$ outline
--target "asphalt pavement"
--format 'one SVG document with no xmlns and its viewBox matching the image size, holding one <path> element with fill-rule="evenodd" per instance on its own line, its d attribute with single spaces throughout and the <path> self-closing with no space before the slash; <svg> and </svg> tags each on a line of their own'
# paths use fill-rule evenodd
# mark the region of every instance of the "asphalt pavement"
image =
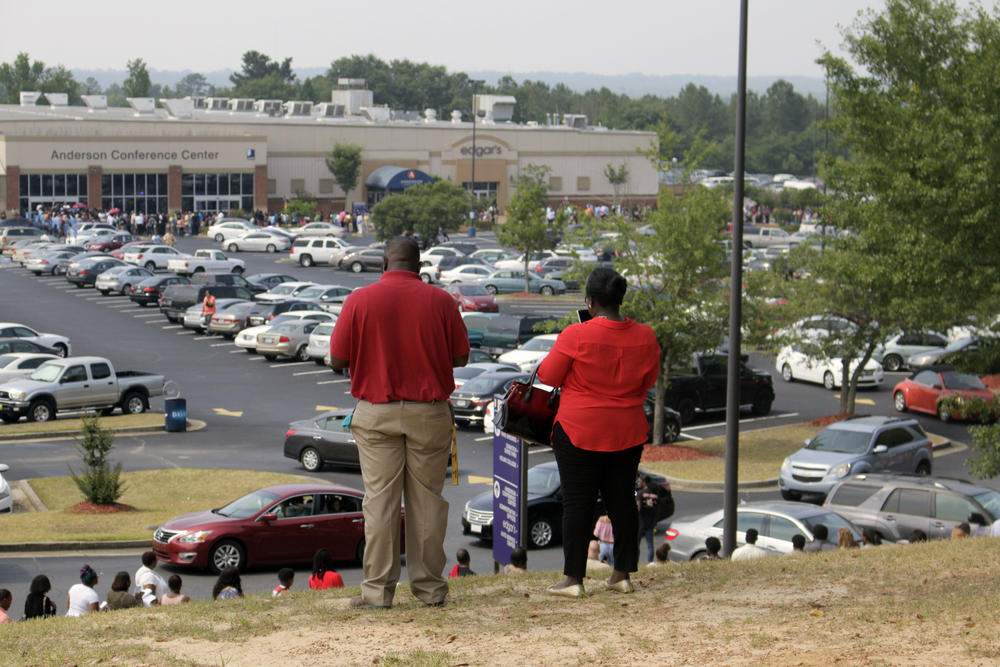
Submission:
<svg viewBox="0 0 1000 667">
<path fill-rule="evenodd" d="M 74 354 L 108 356 L 117 368 L 159 372 L 176 383 L 187 402 L 188 415 L 207 424 L 195 433 L 120 434 L 112 456 L 126 471 L 178 467 L 265 470 L 310 476 L 357 488 L 362 486 L 358 470 L 329 467 L 318 473 L 306 473 L 297 462 L 283 457 L 282 446 L 288 423 L 320 411 L 353 406 L 347 379 L 311 362 L 274 361 L 246 353 L 221 337 L 198 335 L 166 321 L 155 308 L 142 308 L 121 297 L 103 297 L 92 289 L 77 289 L 60 277 L 37 277 L 16 265 L 0 264 L 0 312 L 4 321 L 23 322 L 44 331 L 71 336 Z M 136 571 L 140 550 L 117 552 L 7 554 L 0 558 L 0 586 L 14 591 L 16 615 L 32 576 L 45 572 L 54 583 L 53 597 L 62 609 L 67 588 L 78 580 L 79 568 L 84 561 L 105 574 L 98 588 L 103 594 L 117 570 Z M 464 502 L 492 485 L 492 440 L 479 430 L 459 429 L 459 485 L 444 487 L 450 506 L 446 551 L 451 557 L 460 546 L 471 550 L 473 570 L 492 570 L 490 546 L 461 533 L 460 518 Z M 743 417 L 740 430 L 766 428 L 839 412 L 838 395 L 817 385 L 783 383 L 769 358 L 751 354 L 751 365 L 773 373 L 777 397 L 771 414 L 764 418 Z M 0 461 L 11 466 L 5 477 L 14 480 L 66 475 L 68 465 L 80 461 L 72 439 L 37 439 L 3 443 L 0 425 Z M 376 281 L 377 273 L 355 274 L 325 266 L 302 268 L 282 255 L 236 253 L 247 262 L 247 273 L 284 272 L 305 280 L 356 287 Z M 675 491 L 676 517 L 713 511 L 722 505 L 722 493 Z M 889 389 L 906 375 L 890 372 L 881 390 L 859 392 L 858 412 L 893 414 Z M 502 304 L 502 312 L 539 313 L 564 312 L 577 306 L 538 298 Z M 722 416 L 701 418 L 683 430 L 683 438 L 696 439 L 725 433 Z M 968 442 L 965 426 L 942 423 L 929 416 L 916 416 L 926 429 L 957 442 Z M 206 573 L 177 570 L 185 579 L 185 591 L 197 598 L 209 597 L 214 578 Z M 965 477 L 965 453 L 955 452 L 935 457 L 935 474 Z M 249 572 L 243 579 L 246 591 L 264 592 L 276 585 L 275 568 Z M 553 548 L 528 553 L 531 569 L 561 569 L 561 549 Z M 339 568 L 347 586 L 361 583 L 361 566 L 345 563 Z M 219 246 L 203 238 L 181 238 L 176 245 L 183 251 Z M 778 498 L 776 488 L 741 492 L 746 499 Z M 552 459 L 551 450 L 532 447 L 530 466 Z M 477 239 L 483 248 L 497 245 L 490 235 Z M 308 572 L 300 567 L 297 585 L 304 587 Z M 162 399 L 153 399 L 152 410 L 163 410 Z"/>
</svg>

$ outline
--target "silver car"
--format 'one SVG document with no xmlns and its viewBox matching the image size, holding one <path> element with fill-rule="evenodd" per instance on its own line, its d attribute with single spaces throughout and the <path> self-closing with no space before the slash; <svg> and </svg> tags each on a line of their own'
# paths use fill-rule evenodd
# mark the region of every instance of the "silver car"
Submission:
<svg viewBox="0 0 1000 667">
<path fill-rule="evenodd" d="M 837 513 L 811 504 L 785 501 L 764 501 L 739 505 L 737 509 L 737 529 L 736 540 L 738 546 L 745 544 L 745 532 L 753 527 L 758 531 L 757 545 L 776 555 L 793 553 L 792 537 L 796 534 L 802 534 L 807 542 L 813 540 L 813 529 L 820 524 L 825 525 L 829 533 L 826 541 L 836 546 L 838 532 L 841 527 L 847 527 L 859 544 L 864 540 L 860 530 Z M 683 562 L 708 559 L 705 539 L 713 536 L 723 542 L 723 509 L 695 518 L 674 520 L 665 535 L 666 543 L 670 545 L 669 559 L 674 562 Z"/>
<path fill-rule="evenodd" d="M 309 336 L 320 323 L 312 320 L 299 320 L 286 322 L 270 328 L 268 331 L 257 336 L 257 352 L 264 355 L 267 360 L 273 360 L 281 356 L 294 358 L 299 361 L 306 361 L 310 359 L 308 351 Z"/>
<path fill-rule="evenodd" d="M 184 328 L 193 329 L 200 332 L 205 330 L 205 318 L 203 308 L 203 304 L 199 303 L 191 306 L 186 309 L 183 319 L 182 324 Z M 226 298 L 216 299 L 216 313 L 221 313 L 238 304 L 252 303 L 244 299 Z"/>
<path fill-rule="evenodd" d="M 330 312 L 338 312 L 344 301 L 352 292 L 351 288 L 338 285 L 316 285 L 307 288 L 296 294 L 295 299 L 303 301 L 308 301 L 316 304 Z"/>
<path fill-rule="evenodd" d="M 325 322 L 316 327 L 310 335 L 307 350 L 308 356 L 318 365 L 325 365 L 330 352 L 330 341 L 334 327 L 335 321 L 331 322 Z"/>
<path fill-rule="evenodd" d="M 265 232 L 254 232 L 238 238 L 231 238 L 223 242 L 223 247 L 229 252 L 250 251 L 274 253 L 280 251 L 287 251 L 291 246 L 290 240 L 281 236 Z"/>
<path fill-rule="evenodd" d="M 141 267 L 129 266 L 115 266 L 97 276 L 94 287 L 103 295 L 114 293 L 127 296 L 131 292 L 131 287 L 154 275 L 151 271 Z"/>
<path fill-rule="evenodd" d="M 66 250 L 52 250 L 47 247 L 44 251 L 31 255 L 24 264 L 25 268 L 36 275 L 49 274 L 56 275 L 60 270 L 60 262 L 64 261 L 68 262 L 69 259 L 82 252 L 74 249 Z"/>
</svg>

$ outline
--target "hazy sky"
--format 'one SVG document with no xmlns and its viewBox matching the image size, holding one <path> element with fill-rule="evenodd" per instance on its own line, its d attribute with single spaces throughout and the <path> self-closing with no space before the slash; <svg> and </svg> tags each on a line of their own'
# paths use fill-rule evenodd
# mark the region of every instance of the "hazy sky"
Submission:
<svg viewBox="0 0 1000 667">
<path fill-rule="evenodd" d="M 6 27 L 0 46 L 0 62 L 11 62 L 20 50 L 49 65 L 61 64 L 71 69 L 124 69 L 127 60 L 141 56 L 153 69 L 206 71 L 239 67 L 242 53 L 253 48 L 277 59 L 292 56 L 294 67 L 326 66 L 340 56 L 372 53 L 385 60 L 406 59 L 446 66 L 449 70 L 556 71 L 560 72 L 735 75 L 739 10 L 739 0 L 649 0 L 556 2 L 552 0 L 513 0 L 471 3 L 452 0 L 272 1 L 176 0 L 168 3 L 104 0 L 95 3 L 61 0 L 17 3 L 7 0 L 0 2 L 0 24 Z M 842 27 L 852 24 L 859 10 L 884 7 L 882 0 L 754 0 L 750 2 L 748 74 L 822 76 L 814 61 L 826 47 L 839 51 Z"/>
</svg>

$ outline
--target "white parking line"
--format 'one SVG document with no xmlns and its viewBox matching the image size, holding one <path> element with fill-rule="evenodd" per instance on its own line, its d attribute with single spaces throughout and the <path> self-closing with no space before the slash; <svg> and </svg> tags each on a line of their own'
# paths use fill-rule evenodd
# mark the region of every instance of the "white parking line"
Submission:
<svg viewBox="0 0 1000 667">
<path fill-rule="evenodd" d="M 233 350 L 230 352 L 231 354 L 240 353 L 246 353 L 244 349 L 240 348 L 241 349 Z"/>
<path fill-rule="evenodd" d="M 800 414 L 796 412 L 784 413 L 760 417 L 741 419 L 739 424 L 744 424 L 762 421 L 767 421 L 789 417 L 796 417 Z M 725 427 L 725 422 L 717 422 L 719 423 L 705 424 L 697 426 L 687 427 L 683 427 L 683 431 L 686 432 L 711 428 L 721 427 Z"/>
<path fill-rule="evenodd" d="M 63 291 L 68 292 L 74 293 L 78 291 L 78 288 L 74 287 L 67 287 L 69 288 L 64 288 Z"/>
<path fill-rule="evenodd" d="M 148 318 L 160 317 L 160 313 L 141 313 L 139 314 L 135 314 L 131 315 L 135 318 L 143 319 Z"/>
<path fill-rule="evenodd" d="M 265 358 L 262 356 L 253 356 L 246 359 L 249 361 L 255 361 L 262 360 Z"/>
<path fill-rule="evenodd" d="M 182 328 L 182 325 L 175 324 L 171 324 L 169 325 L 165 325 L 160 328 L 164 329 L 177 329 Z"/>
<path fill-rule="evenodd" d="M 213 348 L 218 347 L 227 346 L 231 345 L 231 343 L 225 342 L 221 343 L 214 343 L 209 346 Z"/>
<path fill-rule="evenodd" d="M 175 332 L 177 336 L 178 335 L 194 336 L 194 332 L 189 330 L 185 330 L 183 331 L 179 331 Z"/>
<path fill-rule="evenodd" d="M 306 371 L 293 373 L 293 376 L 311 375 L 314 374 L 329 373 L 333 371 L 330 369 L 323 369 L 321 370 Z"/>
<path fill-rule="evenodd" d="M 474 438 L 474 441 L 479 442 L 491 440 L 493 439 L 493 435 L 489 435 L 487 436 Z"/>
<path fill-rule="evenodd" d="M 103 300 L 106 298 L 100 295 L 96 295 L 98 296 L 89 296 L 85 297 L 87 301 L 88 300 L 95 300 L 93 301 L 99 300 Z"/>
<path fill-rule="evenodd" d="M 65 282 L 62 278 L 39 278 L 39 282 L 46 284 L 58 283 Z"/>
<path fill-rule="evenodd" d="M 351 381 L 348 377 L 343 379 L 331 380 L 325 381 L 321 381 L 316 383 L 317 385 L 336 384 L 347 383 Z"/>
<path fill-rule="evenodd" d="M 204 335 L 198 335 L 194 337 L 194 340 L 206 340 L 217 339 L 217 337 L 216 336 Z"/>
<path fill-rule="evenodd" d="M 120 304 L 106 304 L 108 308 L 116 309 L 120 309 L 129 307 L 132 304 L 128 303 L 124 303 Z"/>
<path fill-rule="evenodd" d="M 270 365 L 271 368 L 284 367 L 290 367 L 315 363 L 311 361 L 306 362 L 300 361 L 298 362 L 284 362 Z"/>
</svg>

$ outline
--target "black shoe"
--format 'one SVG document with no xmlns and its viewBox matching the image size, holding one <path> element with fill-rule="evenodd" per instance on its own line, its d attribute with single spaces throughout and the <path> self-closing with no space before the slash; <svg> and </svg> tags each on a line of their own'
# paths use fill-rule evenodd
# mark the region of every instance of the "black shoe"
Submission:
<svg viewBox="0 0 1000 667">
<path fill-rule="evenodd" d="M 426 602 L 423 604 L 427 607 L 441 607 L 445 606 L 446 602 L 444 599 L 434 602 Z"/>
</svg>

